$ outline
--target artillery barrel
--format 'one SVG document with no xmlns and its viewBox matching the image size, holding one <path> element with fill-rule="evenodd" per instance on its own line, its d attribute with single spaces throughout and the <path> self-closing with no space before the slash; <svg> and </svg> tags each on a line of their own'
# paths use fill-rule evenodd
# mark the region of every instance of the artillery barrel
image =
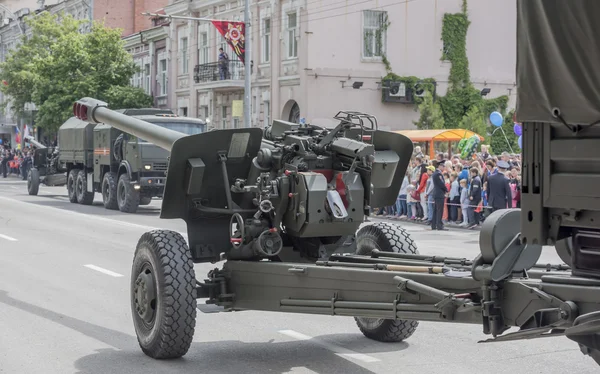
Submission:
<svg viewBox="0 0 600 374">
<path fill-rule="evenodd" d="M 187 135 L 173 130 L 172 130 L 132 117 L 114 111 L 107 108 L 107 104 L 98 100 L 89 98 L 85 98 L 76 102 L 73 107 L 74 115 L 81 120 L 87 121 L 91 123 L 103 123 L 116 128 L 124 132 L 143 139 L 164 149 L 170 152 L 174 143 L 179 139 Z"/>
<path fill-rule="evenodd" d="M 47 148 L 45 145 L 39 142 L 32 136 L 29 135 L 25 137 L 28 141 L 37 147 L 41 149 L 43 149 Z"/>
</svg>

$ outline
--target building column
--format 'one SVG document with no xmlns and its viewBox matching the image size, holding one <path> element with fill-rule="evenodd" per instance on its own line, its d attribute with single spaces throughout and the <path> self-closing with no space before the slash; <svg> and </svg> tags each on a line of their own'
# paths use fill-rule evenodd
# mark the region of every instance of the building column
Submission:
<svg viewBox="0 0 600 374">
<path fill-rule="evenodd" d="M 198 42 L 198 21 L 189 21 L 188 26 L 189 44 L 188 42 L 189 70 L 189 99 L 190 101 L 188 111 L 188 117 L 198 118 L 198 94 L 195 88 L 194 75 L 194 68 L 199 63 L 198 58 L 199 47 Z M 195 17 L 199 17 L 199 13 L 191 13 Z"/>
<path fill-rule="evenodd" d="M 272 32 L 271 45 L 271 93 L 270 97 L 271 101 L 270 108 L 271 113 L 269 117 L 271 121 L 281 118 L 280 105 L 280 86 L 279 79 L 280 75 L 281 57 L 282 30 L 281 25 L 284 22 L 272 22 L 276 19 L 281 19 L 281 7 L 280 0 L 273 0 L 271 3 L 272 10 L 271 23 Z"/>
</svg>

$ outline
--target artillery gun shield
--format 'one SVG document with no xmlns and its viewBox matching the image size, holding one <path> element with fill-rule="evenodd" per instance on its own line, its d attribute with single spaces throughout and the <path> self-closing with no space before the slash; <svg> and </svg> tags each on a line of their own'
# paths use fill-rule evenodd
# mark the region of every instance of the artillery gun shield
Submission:
<svg viewBox="0 0 600 374">
<path fill-rule="evenodd" d="M 230 219 L 233 214 L 233 207 L 228 206 L 227 192 L 233 183 L 234 178 L 247 175 L 253 159 L 260 149 L 262 138 L 262 130 L 257 128 L 244 129 L 218 130 L 184 137 L 177 140 L 172 147 L 160 217 L 168 219 L 180 218 L 186 221 L 191 252 L 194 260 L 205 258 L 218 258 L 220 251 L 230 247 L 229 226 Z M 240 208 L 251 209 L 253 214 L 257 207 L 243 206 L 242 196 L 233 194 L 232 198 L 233 204 Z M 226 177 L 222 176 L 226 169 Z"/>
</svg>

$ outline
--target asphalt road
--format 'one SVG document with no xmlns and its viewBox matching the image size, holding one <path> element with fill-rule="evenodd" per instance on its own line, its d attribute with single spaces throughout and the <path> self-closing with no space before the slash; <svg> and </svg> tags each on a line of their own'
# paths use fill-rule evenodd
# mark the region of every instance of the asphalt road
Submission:
<svg viewBox="0 0 600 374">
<path fill-rule="evenodd" d="M 98 193 L 94 206 L 81 206 L 68 203 L 65 187 L 41 187 L 39 197 L 27 196 L 25 182 L 10 177 L 0 180 L 0 373 L 368 373 L 565 373 L 591 373 L 599 371 L 597 365 L 588 357 L 582 355 L 576 345 L 565 338 L 544 339 L 536 341 L 484 344 L 476 343 L 486 337 L 478 326 L 422 322 L 414 335 L 402 344 L 386 344 L 367 340 L 357 329 L 352 318 L 257 312 L 198 314 L 194 343 L 184 359 L 165 361 L 151 360 L 138 347 L 132 323 L 129 301 L 129 277 L 134 248 L 140 235 L 149 229 L 161 227 L 186 232 L 182 220 L 159 220 L 160 201 L 155 201 L 135 215 L 104 210 Z M 473 257 L 478 253 L 478 233 L 459 229 L 433 234 L 423 226 L 407 223 L 421 253 Z M 197 275 L 203 277 L 214 265 L 196 265 Z M 541 260 L 559 262 L 558 258 L 552 251 L 545 251 Z"/>
</svg>

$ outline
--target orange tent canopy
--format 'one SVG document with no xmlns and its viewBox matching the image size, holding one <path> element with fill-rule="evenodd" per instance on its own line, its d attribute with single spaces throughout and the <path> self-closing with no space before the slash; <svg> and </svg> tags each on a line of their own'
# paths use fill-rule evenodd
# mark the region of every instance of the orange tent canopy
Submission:
<svg viewBox="0 0 600 374">
<path fill-rule="evenodd" d="M 464 138 L 469 138 L 476 134 L 483 143 L 484 138 L 480 135 L 465 129 L 441 129 L 439 130 L 401 130 L 393 131 L 407 137 L 414 142 L 429 142 L 430 158 L 432 159 L 435 157 L 434 152 L 434 142 L 458 142 Z"/>
</svg>

